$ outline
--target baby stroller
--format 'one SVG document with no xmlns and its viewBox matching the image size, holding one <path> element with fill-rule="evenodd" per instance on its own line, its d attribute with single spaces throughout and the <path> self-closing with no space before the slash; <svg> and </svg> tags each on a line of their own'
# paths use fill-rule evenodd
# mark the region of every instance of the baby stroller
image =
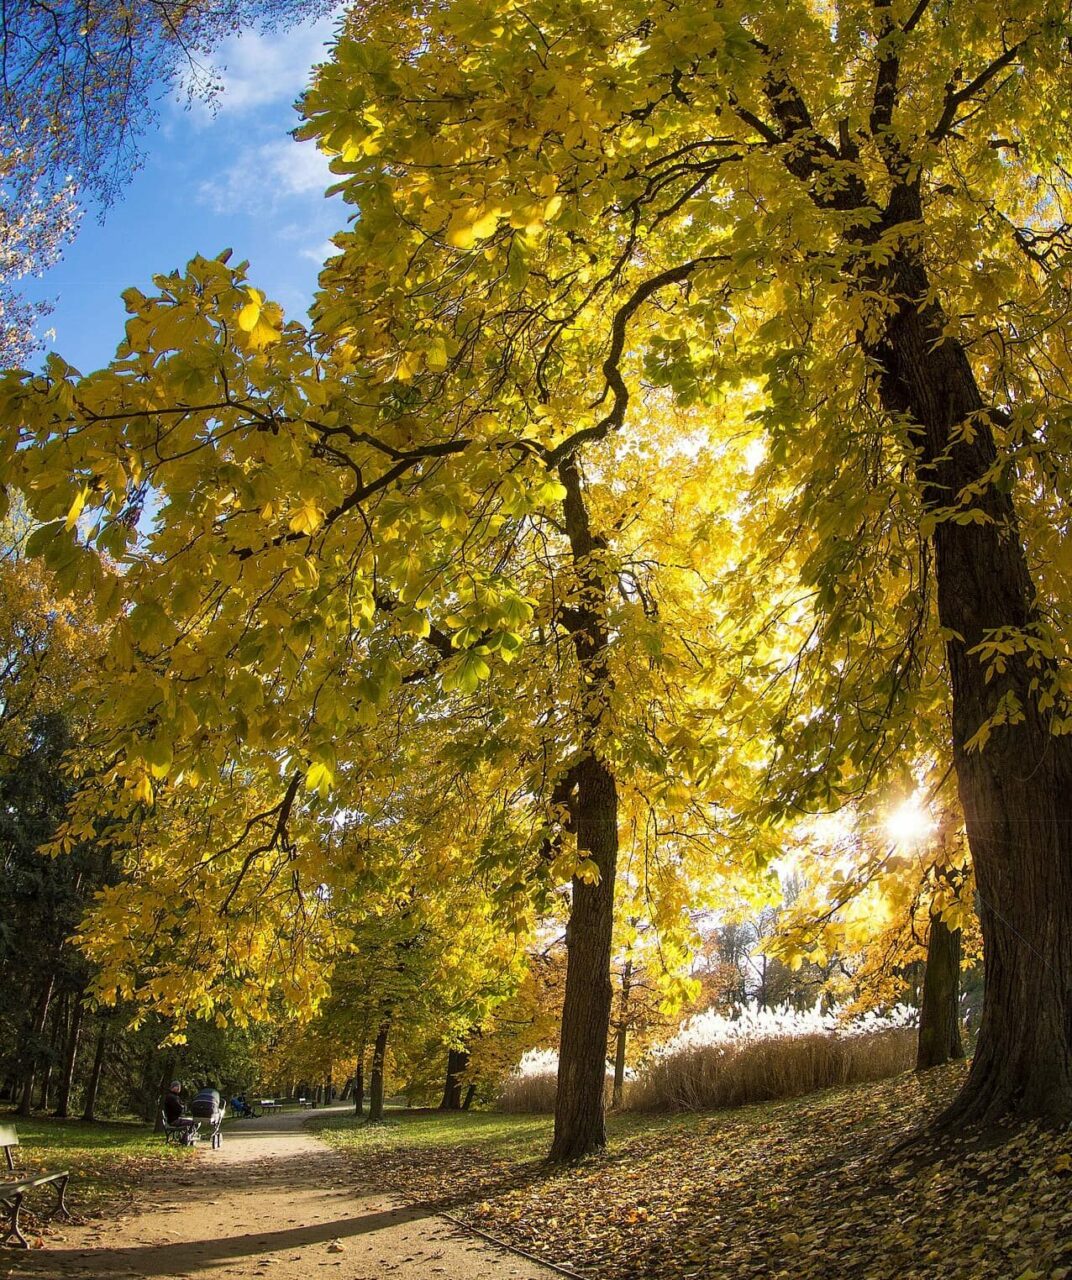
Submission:
<svg viewBox="0 0 1072 1280">
<path fill-rule="evenodd" d="M 202 1092 L 195 1096 L 190 1105 L 190 1113 L 193 1118 L 208 1127 L 213 1151 L 222 1145 L 222 1123 L 225 1111 L 225 1105 L 214 1092 Z"/>
</svg>

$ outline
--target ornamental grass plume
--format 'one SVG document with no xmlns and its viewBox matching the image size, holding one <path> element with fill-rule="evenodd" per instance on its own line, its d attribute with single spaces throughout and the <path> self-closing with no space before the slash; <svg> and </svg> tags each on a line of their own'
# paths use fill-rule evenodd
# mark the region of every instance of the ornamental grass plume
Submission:
<svg viewBox="0 0 1072 1280">
<path fill-rule="evenodd" d="M 824 1013 L 817 1007 L 810 1010 L 742 1008 L 729 1017 L 707 1011 L 687 1021 L 672 1039 L 651 1051 L 627 1093 L 626 1102 L 630 1109 L 656 1111 L 713 1109 L 801 1095 L 815 1090 L 888 1077 L 912 1068 L 915 1056 L 917 1011 L 902 1005 L 884 1014 L 871 1012 L 848 1020 L 836 1008 Z"/>
<path fill-rule="evenodd" d="M 637 1071 L 626 1075 L 625 1108 L 648 1111 L 708 1110 L 797 1096 L 821 1089 L 886 1078 L 914 1067 L 918 1010 L 902 1004 L 886 1012 L 870 1012 L 850 1018 L 839 1010 L 741 1007 L 728 1016 L 708 1010 L 687 1020 L 670 1040 L 651 1049 Z M 551 1049 L 527 1052 L 502 1089 L 497 1108 L 510 1113 L 550 1113 L 555 1109 L 558 1057 Z M 612 1074 L 608 1064 L 607 1101 L 609 1105 Z"/>
</svg>

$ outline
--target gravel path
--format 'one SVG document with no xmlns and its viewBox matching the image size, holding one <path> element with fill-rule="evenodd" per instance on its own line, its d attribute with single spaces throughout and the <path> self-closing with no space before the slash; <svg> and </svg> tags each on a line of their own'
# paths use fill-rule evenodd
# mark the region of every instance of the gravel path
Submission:
<svg viewBox="0 0 1072 1280">
<path fill-rule="evenodd" d="M 4 1250 L 0 1272 L 16 1280 L 133 1280 L 151 1276 L 157 1280 L 450 1280 L 554 1280 L 555 1273 L 475 1238 L 418 1206 L 408 1206 L 369 1187 L 355 1187 L 342 1158 L 301 1128 L 309 1113 L 289 1112 L 226 1126 L 222 1149 L 213 1152 L 203 1143 L 197 1160 L 168 1181 L 146 1188 L 146 1208 L 134 1216 L 62 1228 L 63 1240 L 23 1254 Z M 70 1201 L 77 1212 L 77 1184 L 71 1184 Z"/>
</svg>

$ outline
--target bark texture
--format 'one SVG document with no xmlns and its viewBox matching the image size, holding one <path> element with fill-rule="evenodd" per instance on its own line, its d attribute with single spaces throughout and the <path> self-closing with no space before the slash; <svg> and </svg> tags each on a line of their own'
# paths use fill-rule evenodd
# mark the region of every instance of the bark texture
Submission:
<svg viewBox="0 0 1072 1280">
<path fill-rule="evenodd" d="M 953 757 L 976 878 L 985 954 L 985 991 L 978 1043 L 968 1081 L 945 1122 L 994 1121 L 1010 1114 L 1057 1120 L 1072 1118 L 1072 739 L 1052 735 L 1046 714 L 1039 710 L 1037 690 L 1054 676 L 1053 664 L 1028 652 L 1008 655 L 1004 672 L 990 673 L 972 650 L 996 630 L 1032 634 L 1040 618 L 1013 502 L 1011 475 L 996 471 L 995 412 L 985 405 L 966 352 L 956 339 L 943 336 L 947 317 L 931 292 L 926 270 L 913 252 L 904 249 L 875 282 L 899 303 L 882 340 L 870 350 L 879 368 L 884 407 L 910 420 L 916 443 L 916 472 L 927 511 L 940 515 L 933 534 L 939 621 L 951 633 L 945 650 L 952 691 Z M 923 218 L 917 190 L 903 186 L 891 204 L 887 220 L 895 224 Z M 969 740 L 1005 707 L 1010 723 L 996 723 L 986 744 L 969 751 Z M 982 513 L 964 524 L 940 517 L 953 506 Z"/>
<path fill-rule="evenodd" d="M 961 1036 L 959 1001 L 961 949 L 961 930 L 950 929 L 940 915 L 932 914 L 931 918 L 921 1006 L 916 1070 L 925 1070 L 965 1056 Z"/>
<path fill-rule="evenodd" d="M 579 853 L 593 863 L 598 879 L 573 878 L 571 911 L 566 933 L 567 971 L 561 1030 L 554 1138 L 549 1158 L 554 1161 L 574 1160 L 606 1145 L 604 1087 L 612 991 L 610 969 L 614 892 L 618 846 L 618 800 L 615 776 L 600 752 L 600 733 L 612 686 L 608 662 L 608 638 L 605 621 L 606 587 L 602 557 L 606 543 L 592 534 L 579 471 L 571 456 L 558 467 L 565 489 L 564 514 L 577 580 L 575 599 L 560 614 L 569 631 L 580 666 L 582 686 L 581 756 L 572 769 L 575 790 L 570 807 Z"/>
<path fill-rule="evenodd" d="M 368 1121 L 373 1123 L 382 1122 L 384 1111 L 384 1067 L 391 1022 L 389 1015 L 381 1023 L 374 1044 L 371 1073 Z"/>
<path fill-rule="evenodd" d="M 445 1083 L 442 1099 L 439 1105 L 439 1110 L 463 1110 L 463 1085 L 462 1076 L 468 1066 L 469 1054 L 467 1050 L 451 1048 L 448 1052 Z"/>
</svg>

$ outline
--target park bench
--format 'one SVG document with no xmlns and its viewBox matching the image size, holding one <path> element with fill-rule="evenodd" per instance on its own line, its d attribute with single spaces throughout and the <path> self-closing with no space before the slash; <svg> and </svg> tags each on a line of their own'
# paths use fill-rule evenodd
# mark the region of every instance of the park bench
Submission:
<svg viewBox="0 0 1072 1280">
<path fill-rule="evenodd" d="M 65 1193 L 70 1171 L 60 1171 L 21 1178 L 17 1177 L 12 1151 L 19 1143 L 16 1128 L 10 1125 L 0 1125 L 0 1145 L 4 1150 L 7 1162 L 7 1172 L 15 1177 L 10 1181 L 0 1183 L 0 1202 L 8 1212 L 9 1218 L 7 1231 L 3 1239 L 4 1245 L 13 1235 L 21 1247 L 29 1248 L 29 1243 L 19 1229 L 19 1215 L 26 1192 L 35 1187 L 51 1184 L 56 1187 L 58 1198 L 53 1214 L 62 1212 L 67 1219 L 71 1217 L 65 1202 Z"/>
<path fill-rule="evenodd" d="M 165 1111 L 161 1110 L 160 1115 L 166 1145 L 175 1142 L 181 1145 L 192 1145 L 196 1142 L 199 1135 L 199 1124 L 173 1124 L 168 1121 Z"/>
</svg>

